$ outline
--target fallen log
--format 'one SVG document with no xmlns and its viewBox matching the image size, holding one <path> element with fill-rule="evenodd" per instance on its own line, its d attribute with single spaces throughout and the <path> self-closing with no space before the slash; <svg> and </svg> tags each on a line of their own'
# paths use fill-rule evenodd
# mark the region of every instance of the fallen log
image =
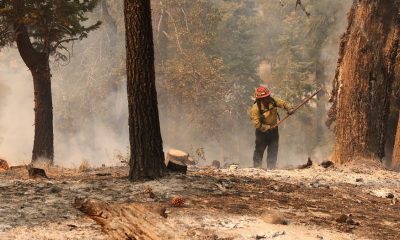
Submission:
<svg viewBox="0 0 400 240">
<path fill-rule="evenodd" d="M 172 239 L 185 239 L 185 236 L 177 229 L 166 221 L 165 207 L 159 206 L 158 207 L 150 206 L 146 207 L 146 205 L 137 203 L 133 204 L 110 204 L 100 200 L 85 198 L 76 198 L 74 202 L 74 207 L 88 216 L 101 225 L 104 232 L 109 235 L 110 239 L 141 239 L 145 240 Z"/>
</svg>

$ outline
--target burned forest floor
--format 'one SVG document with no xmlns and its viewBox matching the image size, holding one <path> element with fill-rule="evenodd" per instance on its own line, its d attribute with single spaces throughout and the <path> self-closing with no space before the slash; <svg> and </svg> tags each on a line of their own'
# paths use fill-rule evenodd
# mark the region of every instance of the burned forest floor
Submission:
<svg viewBox="0 0 400 240">
<path fill-rule="evenodd" d="M 333 167 L 326 169 L 319 166 L 313 166 L 309 169 L 279 170 L 274 171 L 248 168 L 240 169 L 215 169 L 207 167 L 190 167 L 187 175 L 169 175 L 162 179 L 148 182 L 132 183 L 127 180 L 128 169 L 124 167 L 106 167 L 80 172 L 73 169 L 53 168 L 47 169 L 48 179 L 29 179 L 27 170 L 23 167 L 0 172 L 0 239 L 110 239 L 103 227 L 74 207 L 76 199 L 90 198 L 106 202 L 111 206 L 140 205 L 145 211 L 154 212 L 161 208 L 164 216 L 154 215 L 154 221 L 171 227 L 165 230 L 165 239 L 380 239 L 391 240 L 400 239 L 400 204 L 397 200 L 400 196 L 400 174 L 377 168 L 365 168 Z M 184 200 L 184 204 L 178 207 L 171 205 L 171 199 L 178 195 Z M 152 222 L 150 213 L 145 221 Z"/>
</svg>

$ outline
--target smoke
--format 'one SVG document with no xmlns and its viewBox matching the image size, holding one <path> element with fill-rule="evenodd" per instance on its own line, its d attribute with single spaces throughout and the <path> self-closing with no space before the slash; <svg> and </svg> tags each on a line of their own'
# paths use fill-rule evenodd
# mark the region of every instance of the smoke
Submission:
<svg viewBox="0 0 400 240">
<path fill-rule="evenodd" d="M 99 30 L 90 34 L 88 38 L 74 43 L 69 49 L 71 56 L 68 62 L 53 62 L 51 67 L 53 100 L 55 164 L 67 167 L 77 167 L 83 162 L 87 161 L 91 166 L 116 165 L 120 163 L 119 155 L 126 155 L 129 142 L 127 104 L 126 79 L 122 68 L 125 49 L 123 39 L 111 43 L 117 36 L 110 37 L 110 30 L 106 23 Z M 26 66 L 22 61 L 17 50 L 13 49 L 3 49 L 0 53 L 0 158 L 6 159 L 12 165 L 30 163 L 34 135 L 33 86 L 32 76 Z M 103 17 L 99 8 L 89 16 L 93 22 Z"/>
<path fill-rule="evenodd" d="M 297 55 L 306 53 L 301 50 L 311 47 L 304 45 L 307 39 L 301 38 L 296 40 L 296 36 L 314 37 L 325 34 L 327 39 L 323 42 L 314 64 L 316 68 L 315 72 L 310 71 L 307 82 L 323 86 L 326 95 L 318 98 L 318 103 L 311 102 L 308 109 L 302 108 L 284 124 L 280 128 L 280 148 L 278 161 L 281 166 L 290 165 L 296 165 L 306 161 L 309 155 L 313 160 L 322 161 L 330 158 L 334 137 L 332 132 L 323 125 L 329 105 L 328 100 L 332 81 L 334 77 L 338 56 L 340 36 L 345 30 L 347 22 L 346 15 L 353 1 L 349 0 L 334 1 L 321 1 L 302 1 L 311 15 L 308 19 L 301 10 L 294 11 L 291 6 L 282 7 L 277 4 L 265 3 L 269 8 L 263 8 L 263 17 L 267 23 L 265 34 L 260 33 L 260 41 L 265 43 L 265 60 L 259 64 L 259 71 L 260 77 L 270 88 L 282 98 L 291 101 L 293 105 L 297 105 L 300 100 L 288 99 L 288 90 L 279 88 L 286 87 L 289 91 L 299 90 L 300 84 L 285 83 L 281 81 L 289 69 L 273 73 L 270 68 L 271 65 L 279 68 L 279 64 L 285 64 L 286 59 L 290 59 L 291 51 L 280 51 L 280 55 L 286 56 L 280 63 L 275 60 L 274 43 L 278 39 L 286 40 L 287 35 L 294 37 L 287 44 L 287 49 L 293 48 Z M 326 33 L 326 29 L 319 29 L 316 18 L 323 19 L 330 27 Z M 285 66 L 289 68 L 295 68 L 304 64 L 300 61 Z M 283 34 L 287 28 L 291 29 L 289 33 Z M 313 91 L 304 89 L 307 95 Z M 274 73 L 275 82 L 271 80 Z M 293 76 L 288 79 L 293 82 L 292 78 L 297 76 Z M 279 18 L 284 20 L 279 22 Z M 317 75 L 317 71 L 322 72 Z"/>
<path fill-rule="evenodd" d="M 22 61 L 16 49 L 3 49 L 0 55 L 0 157 L 9 161 L 13 164 L 29 163 L 31 156 L 34 130 L 33 91 L 33 84 L 31 75 L 29 71 Z"/>
<path fill-rule="evenodd" d="M 129 145 L 128 122 L 128 112 L 126 90 L 124 29 L 122 15 L 122 4 L 112 0 L 110 12 L 117 23 L 118 29 L 112 29 L 112 24 L 105 23 L 96 31 L 90 34 L 88 38 L 74 43 L 70 49 L 71 57 L 68 63 L 54 63 L 51 68 L 53 76 L 52 80 L 54 113 L 55 164 L 70 167 L 77 167 L 86 160 L 92 166 L 119 164 L 118 154 L 125 154 Z M 29 163 L 31 156 L 34 130 L 33 91 L 32 76 L 14 48 L 0 51 L 0 158 L 4 158 L 12 164 Z M 216 160 L 241 163 L 241 166 L 251 166 L 254 147 L 254 130 L 245 109 L 241 109 L 241 114 L 246 115 L 240 119 L 226 119 L 227 128 L 222 138 L 217 139 L 212 136 L 194 131 L 189 119 L 179 119 L 180 105 L 176 105 L 177 111 L 167 114 L 161 107 L 160 118 L 165 150 L 171 147 L 190 152 L 196 156 L 198 148 L 204 148 L 207 162 Z M 312 131 L 315 120 L 295 116 L 281 128 L 281 141 L 279 159 L 281 165 L 302 163 L 310 153 L 308 147 L 310 136 L 294 134 L 299 131 Z M 351 4 L 351 0 L 337 1 L 343 8 L 335 17 L 336 25 L 324 46 L 321 57 L 325 62 L 326 85 L 330 86 L 335 70 L 339 46 L 339 36 L 344 31 L 346 23 L 345 15 Z M 318 159 L 323 160 L 328 157 L 332 140 L 331 134 L 325 144 L 321 144 L 317 151 L 311 153 Z M 259 70 L 262 79 L 267 82 L 271 77 L 271 62 L 262 62 Z M 102 12 L 98 9 L 88 17 L 94 21 L 102 19 Z M 243 89 L 232 86 L 232 96 L 242 96 Z M 310 129 L 294 129 L 307 123 Z M 173 96 L 169 96 L 174 104 L 180 101 Z M 248 101 L 250 107 L 252 103 L 249 95 L 243 101 Z M 267 27 L 279 29 L 279 26 L 268 25 Z M 272 14 L 264 13 L 267 17 Z"/>
</svg>

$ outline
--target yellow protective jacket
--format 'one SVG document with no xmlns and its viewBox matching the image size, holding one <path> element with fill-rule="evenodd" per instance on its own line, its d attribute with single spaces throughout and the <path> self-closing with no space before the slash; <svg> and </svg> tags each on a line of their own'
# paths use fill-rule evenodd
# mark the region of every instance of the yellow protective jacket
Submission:
<svg viewBox="0 0 400 240">
<path fill-rule="evenodd" d="M 282 108 L 288 111 L 291 109 L 291 105 L 283 100 L 278 98 L 272 98 L 275 100 L 275 104 L 271 103 L 269 104 L 268 109 L 263 105 L 265 104 L 260 104 L 261 109 L 261 113 L 264 117 L 262 122 L 262 117 L 261 117 L 259 108 L 257 102 L 253 104 L 250 114 L 253 126 L 257 129 L 261 128 L 263 124 L 264 125 L 268 125 L 272 126 L 278 123 L 278 113 L 277 108 Z"/>
</svg>

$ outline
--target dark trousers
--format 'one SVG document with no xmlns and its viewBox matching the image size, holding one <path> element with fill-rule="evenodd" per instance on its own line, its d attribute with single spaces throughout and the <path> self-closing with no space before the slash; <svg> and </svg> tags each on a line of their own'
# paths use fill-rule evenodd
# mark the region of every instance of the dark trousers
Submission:
<svg viewBox="0 0 400 240">
<path fill-rule="evenodd" d="M 256 130 L 255 134 L 256 138 L 255 145 L 255 149 L 253 157 L 254 167 L 256 168 L 260 168 L 262 164 L 263 158 L 264 153 L 266 148 L 268 147 L 267 152 L 267 168 L 270 169 L 275 169 L 276 165 L 279 145 L 279 134 L 278 127 L 274 129 L 266 132 L 265 133 L 258 130 Z"/>
</svg>

